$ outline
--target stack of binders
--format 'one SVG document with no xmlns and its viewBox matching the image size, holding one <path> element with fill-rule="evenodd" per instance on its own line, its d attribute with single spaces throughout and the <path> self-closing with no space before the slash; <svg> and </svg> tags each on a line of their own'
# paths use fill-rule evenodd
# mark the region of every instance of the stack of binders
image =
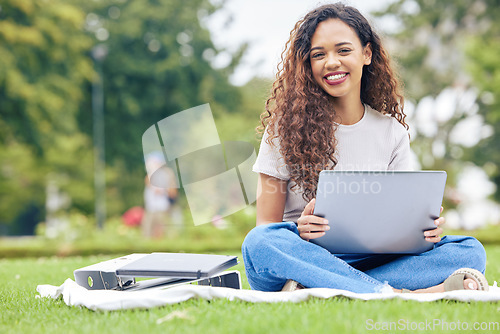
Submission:
<svg viewBox="0 0 500 334">
<path fill-rule="evenodd" d="M 184 284 L 193 284 L 241 289 L 241 279 L 238 271 L 223 271 L 238 264 L 237 256 L 202 254 L 178 253 L 152 253 L 150 254 L 132 254 L 99 263 L 75 270 L 74 274 L 76 283 L 90 290 L 115 290 L 132 291 L 144 289 L 162 289 Z"/>
</svg>

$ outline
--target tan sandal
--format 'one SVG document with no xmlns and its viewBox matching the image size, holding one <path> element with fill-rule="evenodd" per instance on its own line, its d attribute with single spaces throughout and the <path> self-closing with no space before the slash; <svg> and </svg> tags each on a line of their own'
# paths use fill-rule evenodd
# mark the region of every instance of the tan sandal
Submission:
<svg viewBox="0 0 500 334">
<path fill-rule="evenodd" d="M 289 292 L 298 290 L 306 288 L 303 285 L 291 279 L 290 279 L 288 280 L 287 280 L 281 291 L 284 292 Z"/>
<path fill-rule="evenodd" d="M 489 286 L 487 280 L 483 274 L 477 270 L 469 268 L 461 268 L 452 273 L 444 282 L 444 291 L 462 290 L 466 290 L 463 285 L 463 281 L 466 279 L 473 279 L 477 283 L 478 287 L 477 291 L 489 291 Z"/>
</svg>

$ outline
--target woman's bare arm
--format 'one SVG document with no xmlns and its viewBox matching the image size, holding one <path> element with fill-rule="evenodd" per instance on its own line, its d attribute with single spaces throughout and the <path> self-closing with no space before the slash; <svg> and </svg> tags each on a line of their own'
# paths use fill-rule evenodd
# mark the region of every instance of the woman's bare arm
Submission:
<svg viewBox="0 0 500 334">
<path fill-rule="evenodd" d="M 287 181 L 282 180 L 265 174 L 260 173 L 258 178 L 257 195 L 257 200 L 256 204 L 257 210 L 257 215 L 256 224 L 260 225 L 272 223 L 281 222 L 283 218 L 284 208 L 285 210 L 286 197 Z"/>
</svg>

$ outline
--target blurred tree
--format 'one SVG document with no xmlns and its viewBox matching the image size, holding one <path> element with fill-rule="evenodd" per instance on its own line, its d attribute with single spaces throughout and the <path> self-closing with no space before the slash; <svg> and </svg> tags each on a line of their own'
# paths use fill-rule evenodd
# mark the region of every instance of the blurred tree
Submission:
<svg viewBox="0 0 500 334">
<path fill-rule="evenodd" d="M 235 53 L 225 68 L 215 68 L 211 65 L 220 52 L 212 43 L 208 29 L 202 24 L 207 17 L 218 8 L 206 0 L 148 0 L 120 1 L 116 0 L 85 2 L 78 0 L 73 3 L 79 3 L 87 14 L 85 28 L 92 37 L 95 45 L 106 46 L 107 55 L 102 64 L 105 101 L 105 140 L 106 162 L 116 170 L 107 175 L 108 191 L 120 205 L 110 204 L 111 213 L 123 212 L 128 207 L 142 203 L 143 176 L 137 177 L 145 173 L 142 152 L 142 135 L 147 128 L 170 115 L 201 104 L 210 103 L 215 115 L 239 111 L 241 98 L 238 88 L 231 85 L 228 79 L 245 50 L 245 46 Z M 92 130 L 89 105 L 85 105 L 80 109 L 79 122 L 83 130 L 90 134 Z"/>
<path fill-rule="evenodd" d="M 492 135 L 484 139 L 473 149 L 468 152 L 468 156 L 477 163 L 484 166 L 484 168 L 496 185 L 495 199 L 500 202 L 500 90 L 500 20 L 500 0 L 485 0 L 484 3 L 487 7 L 484 11 L 484 15 L 481 19 L 481 23 L 484 27 L 484 32 L 470 36 L 467 40 L 466 50 L 467 60 L 467 68 L 473 79 L 475 84 L 480 90 L 478 102 L 480 109 L 480 113 L 484 118 L 486 122 L 492 126 Z"/>
<path fill-rule="evenodd" d="M 72 135 L 77 128 L 74 117 L 84 96 L 81 87 L 92 71 L 90 62 L 85 53 L 91 45 L 90 40 L 81 29 L 85 16 L 79 9 L 64 2 L 53 0 L 47 4 L 32 0 L 6 0 L 2 2 L 0 13 L 0 53 L 2 60 L 0 64 L 0 108 L 4 121 L 9 120 L 9 125 L 0 135 L 3 142 L 14 137 L 33 147 L 41 155 L 44 149 L 53 145 L 58 139 L 59 134 Z"/>
<path fill-rule="evenodd" d="M 55 178 L 76 200 L 75 205 L 88 209 L 92 199 L 82 195 L 92 193 L 91 176 L 86 171 L 91 163 L 83 152 L 92 148 L 87 136 L 79 134 L 76 118 L 80 105 L 85 95 L 82 91 L 82 85 L 89 80 L 92 72 L 91 62 L 86 55 L 91 45 L 91 40 L 82 29 L 85 16 L 80 9 L 63 1 L 53 0 L 46 2 L 31 0 L 3 0 L 0 7 L 0 88 L 0 156 L 1 160 L 0 181 L 1 196 L 0 205 L 0 221 L 10 222 L 25 209 L 33 211 L 44 209 L 45 193 L 44 186 L 49 178 Z"/>
<path fill-rule="evenodd" d="M 395 25 L 394 30 L 390 33 L 391 41 L 391 46 L 401 66 L 400 68 L 407 92 L 410 97 L 417 100 L 429 95 L 436 96 L 445 88 L 459 82 L 465 84 L 470 83 L 470 77 L 464 67 L 464 47 L 465 37 L 474 34 L 484 32 L 487 28 L 484 23 L 489 14 L 488 5 L 493 0 L 478 0 L 472 2 L 468 0 L 396 0 L 383 11 L 372 13 L 377 17 L 390 18 Z"/>
<path fill-rule="evenodd" d="M 260 142 L 256 135 L 256 128 L 260 123 L 260 115 L 265 109 L 265 103 L 271 90 L 272 80 L 267 78 L 259 78 L 257 77 L 252 79 L 243 86 L 239 87 L 241 94 L 241 103 L 236 112 L 223 114 L 216 118 L 217 127 L 222 141 L 232 141 L 236 140 L 252 142 L 257 149 Z"/>
<path fill-rule="evenodd" d="M 96 73 L 91 56 L 92 49 L 98 45 L 106 51 L 100 63 L 104 81 L 108 211 L 111 215 L 123 213 L 129 206 L 141 204 L 144 175 L 141 138 L 144 131 L 151 125 L 172 114 L 200 104 L 210 103 L 216 116 L 240 111 L 241 96 L 238 88 L 231 85 L 228 79 L 245 50 L 245 45 L 233 54 L 219 50 L 214 46 L 204 22 L 210 14 L 219 8 L 208 0 L 104 0 L 100 1 L 68 0 L 3 0 L 0 6 L 0 182 L 0 222 L 11 222 L 25 210 L 23 217 L 35 217 L 37 209 L 44 209 L 47 184 L 56 181 L 58 188 L 68 194 L 72 201 L 71 208 L 87 214 L 92 213 L 94 207 L 93 178 L 91 85 Z M 215 61 L 222 51 L 231 58 L 224 67 L 214 67 Z"/>
<path fill-rule="evenodd" d="M 382 11 L 373 14 L 378 17 L 389 18 L 396 23 L 395 29 L 389 35 L 392 50 L 398 61 L 403 78 L 409 103 L 413 107 L 411 121 L 417 123 L 424 109 L 431 109 L 432 115 L 428 117 L 427 122 L 434 122 L 435 127 L 433 131 L 425 131 L 426 124 L 416 124 L 412 146 L 425 169 L 444 169 L 448 171 L 449 177 L 448 184 L 453 187 L 465 161 L 472 160 L 481 166 L 495 156 L 499 157 L 498 152 L 493 154 L 498 138 L 490 137 L 479 145 L 484 145 L 485 151 L 473 146 L 489 135 L 489 127 L 484 122 L 492 124 L 498 129 L 498 118 L 493 117 L 478 97 L 485 91 L 498 91 L 498 83 L 494 86 L 491 73 L 497 58 L 499 37 L 498 30 L 499 0 L 452 0 L 448 1 L 428 0 L 397 0 Z M 461 140 L 457 141 L 457 134 L 465 123 L 477 118 L 477 114 L 488 117 L 479 117 L 481 132 L 474 143 L 465 145 Z M 452 109 L 452 114 L 446 117 L 444 109 Z M 500 177 L 497 172 L 496 183 L 500 182 Z M 481 160 L 479 156 L 489 157 Z M 470 154 L 473 150 L 477 154 Z"/>
</svg>

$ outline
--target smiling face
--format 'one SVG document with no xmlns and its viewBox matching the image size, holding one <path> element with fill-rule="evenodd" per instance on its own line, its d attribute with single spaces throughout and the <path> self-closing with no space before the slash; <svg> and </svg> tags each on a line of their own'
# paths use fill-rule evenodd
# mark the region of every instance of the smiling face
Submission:
<svg viewBox="0 0 500 334">
<path fill-rule="evenodd" d="M 310 60 L 312 73 L 315 80 L 318 84 L 326 93 L 335 98 L 347 98 L 360 100 L 361 80 L 363 67 L 370 64 L 372 53 L 370 43 L 363 47 L 355 31 L 341 20 L 337 19 L 329 19 L 318 24 L 311 40 Z"/>
</svg>

